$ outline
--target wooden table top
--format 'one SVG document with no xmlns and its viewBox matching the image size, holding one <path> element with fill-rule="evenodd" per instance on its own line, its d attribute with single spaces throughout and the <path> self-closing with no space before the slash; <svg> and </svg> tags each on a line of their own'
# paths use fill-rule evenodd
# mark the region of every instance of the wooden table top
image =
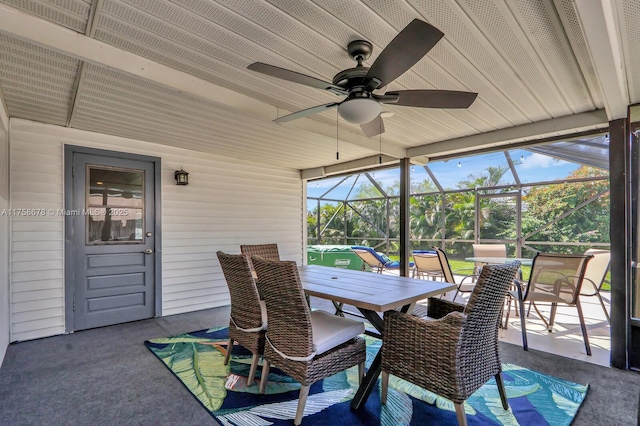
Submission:
<svg viewBox="0 0 640 426">
<path fill-rule="evenodd" d="M 437 296 L 448 291 L 456 290 L 456 285 L 444 282 L 426 280 L 376 273 L 351 270 L 315 265 L 299 266 L 299 274 L 306 294 L 343 303 L 378 312 L 383 312 L 404 306 L 432 296 Z"/>
</svg>

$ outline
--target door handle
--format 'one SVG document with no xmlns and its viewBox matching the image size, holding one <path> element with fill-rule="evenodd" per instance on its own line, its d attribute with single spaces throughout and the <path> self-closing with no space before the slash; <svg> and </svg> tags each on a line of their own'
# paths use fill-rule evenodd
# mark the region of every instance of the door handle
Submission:
<svg viewBox="0 0 640 426">
<path fill-rule="evenodd" d="M 153 254 L 153 250 L 151 249 L 147 249 L 143 252 L 141 252 L 148 255 L 149 254 Z"/>
</svg>

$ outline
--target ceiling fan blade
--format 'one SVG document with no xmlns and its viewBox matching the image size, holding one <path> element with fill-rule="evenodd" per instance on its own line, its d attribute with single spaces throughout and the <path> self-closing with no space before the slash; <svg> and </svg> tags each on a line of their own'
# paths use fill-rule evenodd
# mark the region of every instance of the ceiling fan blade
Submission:
<svg viewBox="0 0 640 426">
<path fill-rule="evenodd" d="M 322 112 L 331 108 L 335 107 L 340 104 L 339 102 L 337 103 L 331 103 L 320 105 L 306 109 L 298 111 L 276 119 L 272 121 L 280 123 L 291 121 L 300 118 L 312 115 L 318 113 Z"/>
<path fill-rule="evenodd" d="M 392 96 L 397 95 L 397 101 L 387 101 L 383 98 L 378 100 L 384 103 L 388 103 L 396 105 L 427 108 L 468 108 L 474 101 L 478 94 L 471 92 L 440 90 L 408 90 L 404 91 L 387 92 L 384 96 Z"/>
<path fill-rule="evenodd" d="M 441 31 L 429 24 L 418 19 L 414 19 L 411 23 L 406 26 L 384 49 L 371 66 L 367 74 L 367 78 L 371 81 L 375 78 L 381 82 L 379 84 L 373 83 L 376 87 L 367 86 L 367 90 L 373 90 L 377 87 L 381 87 L 385 86 L 407 71 L 435 46 L 444 35 Z"/>
<path fill-rule="evenodd" d="M 328 90 L 337 91 L 341 93 L 345 93 L 344 89 L 331 83 L 310 76 L 274 66 L 264 63 L 257 62 L 250 64 L 247 68 L 250 70 L 262 73 L 274 77 L 312 87 L 324 90 Z"/>
<path fill-rule="evenodd" d="M 367 137 L 373 137 L 385 132 L 384 123 L 380 114 L 375 119 L 369 122 L 360 125 L 363 132 Z"/>
</svg>

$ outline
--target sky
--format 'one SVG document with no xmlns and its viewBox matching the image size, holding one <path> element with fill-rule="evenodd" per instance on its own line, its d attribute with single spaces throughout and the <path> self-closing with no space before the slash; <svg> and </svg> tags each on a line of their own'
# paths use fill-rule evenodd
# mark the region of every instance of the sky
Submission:
<svg viewBox="0 0 640 426">
<path fill-rule="evenodd" d="M 469 175 L 477 175 L 486 169 L 488 165 L 508 168 L 508 163 L 503 151 L 462 158 L 431 162 L 427 164 L 444 189 L 457 189 L 456 184 L 460 181 L 469 179 Z M 521 182 L 526 183 L 558 180 L 562 180 L 581 165 L 557 159 L 548 156 L 517 149 L 509 152 Z M 345 177 L 341 176 L 308 182 L 307 190 L 308 197 L 320 197 Z M 399 180 L 399 168 L 380 170 L 370 173 L 383 189 L 390 187 Z M 343 200 L 349 193 L 357 175 L 348 178 L 338 187 L 324 197 Z M 421 182 L 429 177 L 423 166 L 411 166 L 410 174 L 412 182 Z M 516 183 L 512 174 L 509 169 L 503 177 L 501 183 L 505 184 Z M 370 184 L 369 180 L 361 175 L 351 193 L 357 193 L 360 184 Z M 317 204 L 312 200 L 307 207 L 312 208 Z M 397 192 L 389 195 L 398 195 Z"/>
</svg>

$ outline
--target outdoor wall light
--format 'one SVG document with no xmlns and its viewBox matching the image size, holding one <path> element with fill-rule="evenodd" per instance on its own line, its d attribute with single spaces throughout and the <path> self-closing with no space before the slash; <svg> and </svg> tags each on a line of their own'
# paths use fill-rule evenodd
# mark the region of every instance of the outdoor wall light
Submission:
<svg viewBox="0 0 640 426">
<path fill-rule="evenodd" d="M 188 185 L 188 177 L 189 173 L 185 171 L 184 171 L 182 167 L 179 171 L 175 171 L 175 178 L 177 183 L 175 184 L 180 185 Z"/>
</svg>

